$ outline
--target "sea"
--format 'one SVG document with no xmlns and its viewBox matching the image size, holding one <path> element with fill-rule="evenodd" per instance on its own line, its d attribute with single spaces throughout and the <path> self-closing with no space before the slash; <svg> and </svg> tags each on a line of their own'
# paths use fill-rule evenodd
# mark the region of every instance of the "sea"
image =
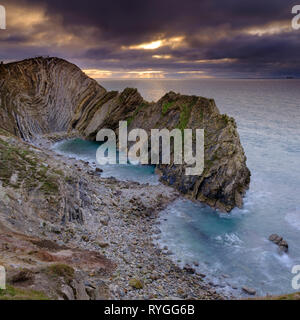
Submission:
<svg viewBox="0 0 300 320">
<path fill-rule="evenodd" d="M 105 79 L 98 82 L 108 90 L 122 90 L 128 87 L 137 88 L 144 98 L 149 101 L 156 101 L 169 91 L 177 92 L 183 94 L 202 96 L 214 99 L 221 113 L 234 117 L 237 123 L 239 135 L 247 157 L 247 164 L 252 174 L 250 188 L 245 197 L 243 209 L 235 209 L 229 214 L 223 214 L 206 206 L 183 199 L 179 199 L 169 205 L 159 216 L 161 233 L 156 241 L 163 249 L 166 245 L 173 254 L 170 258 L 180 265 L 190 264 L 200 272 L 206 274 L 206 280 L 220 292 L 242 298 L 245 294 L 241 287 L 253 288 L 259 296 L 271 294 L 276 295 L 290 293 L 298 290 L 292 286 L 292 280 L 297 275 L 292 273 L 293 266 L 300 265 L 300 79 L 206 79 L 184 80 L 109 80 Z M 160 183 L 153 167 L 136 165 L 117 165 L 103 166 L 103 177 L 113 176 L 121 180 L 129 180 L 152 184 Z M 57 152 L 94 163 L 98 144 L 76 139 L 57 143 L 54 148 Z M 275 245 L 268 240 L 269 236 L 275 233 L 283 237 L 290 244 L 288 253 L 280 253 Z"/>
</svg>

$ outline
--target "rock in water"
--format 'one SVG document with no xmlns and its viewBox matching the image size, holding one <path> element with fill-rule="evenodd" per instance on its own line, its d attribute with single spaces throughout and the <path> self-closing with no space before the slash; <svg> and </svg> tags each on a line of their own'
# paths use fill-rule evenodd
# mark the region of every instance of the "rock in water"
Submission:
<svg viewBox="0 0 300 320">
<path fill-rule="evenodd" d="M 280 250 L 286 253 L 288 252 L 288 247 L 289 249 L 288 243 L 284 240 L 283 239 L 280 243 L 279 248 Z"/>
<path fill-rule="evenodd" d="M 283 239 L 283 238 L 276 234 L 272 234 L 269 238 L 269 240 L 278 246 L 280 251 L 283 252 L 287 253 L 288 251 L 288 247 L 289 249 L 288 243 L 284 240 Z"/>
<path fill-rule="evenodd" d="M 249 295 L 255 295 L 256 293 L 257 292 L 253 289 L 248 287 L 243 287 L 242 289 L 244 293 L 248 294 Z"/>
<path fill-rule="evenodd" d="M 45 58 L 40 57 L 19 62 L 0 65 L 0 127 L 25 140 L 30 140 L 37 135 L 70 130 L 75 130 L 88 139 L 94 140 L 98 131 L 103 128 L 118 129 L 119 121 L 127 120 L 129 129 L 138 128 L 146 129 L 150 137 L 151 129 L 197 129 L 205 129 L 205 164 L 204 172 L 198 176 L 185 176 L 186 165 L 158 165 L 157 169 L 161 176 L 161 181 L 172 186 L 188 197 L 195 199 L 224 212 L 230 212 L 233 208 L 243 206 L 243 197 L 250 184 L 250 172 L 246 165 L 246 157 L 242 148 L 234 119 L 220 113 L 213 100 L 195 96 L 186 96 L 171 92 L 167 94 L 156 103 L 150 103 L 144 100 L 136 89 L 127 88 L 121 93 L 115 92 L 108 92 L 94 80 L 89 78 L 76 66 L 64 60 L 56 58 Z"/>
<path fill-rule="evenodd" d="M 274 243 L 278 245 L 279 245 L 279 244 L 283 239 L 283 238 L 276 234 L 272 234 L 271 236 L 270 234 L 269 240 Z"/>
</svg>

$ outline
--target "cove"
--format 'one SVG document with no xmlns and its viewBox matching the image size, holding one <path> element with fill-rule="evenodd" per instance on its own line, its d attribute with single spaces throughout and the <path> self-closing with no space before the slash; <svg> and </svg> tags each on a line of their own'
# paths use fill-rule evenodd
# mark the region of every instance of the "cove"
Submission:
<svg viewBox="0 0 300 320">
<path fill-rule="evenodd" d="M 100 142 L 87 141 L 80 139 L 72 139 L 68 140 L 61 141 L 53 145 L 52 149 L 58 153 L 66 156 L 80 160 L 87 161 L 93 167 L 99 167 L 103 170 L 102 177 L 106 178 L 113 177 L 120 180 L 129 181 L 133 181 L 141 183 L 148 183 L 154 185 L 159 183 L 159 177 L 155 173 L 155 167 L 151 165 L 133 165 L 129 163 L 125 164 L 119 164 L 119 152 L 117 152 L 117 164 L 112 165 L 110 164 L 99 166 L 96 165 L 96 156 L 97 150 L 101 144 Z"/>
</svg>

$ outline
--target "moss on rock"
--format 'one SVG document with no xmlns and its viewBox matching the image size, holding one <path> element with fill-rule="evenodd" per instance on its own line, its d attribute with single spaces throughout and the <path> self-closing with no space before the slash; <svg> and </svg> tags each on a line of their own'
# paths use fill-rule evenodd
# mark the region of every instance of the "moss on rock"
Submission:
<svg viewBox="0 0 300 320">
<path fill-rule="evenodd" d="M 130 280 L 129 283 L 130 286 L 135 289 L 143 289 L 143 285 L 142 281 L 134 278 Z"/>
<path fill-rule="evenodd" d="M 47 266 L 46 273 L 49 275 L 56 277 L 62 277 L 68 280 L 72 280 L 74 277 L 75 272 L 74 268 L 68 265 L 64 264 L 54 264 L 48 267 Z"/>
</svg>

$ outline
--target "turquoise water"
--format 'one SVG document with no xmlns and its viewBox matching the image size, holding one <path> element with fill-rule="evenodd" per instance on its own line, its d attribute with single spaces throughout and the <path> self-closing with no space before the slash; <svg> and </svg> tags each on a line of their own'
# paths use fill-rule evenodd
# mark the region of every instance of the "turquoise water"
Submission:
<svg viewBox="0 0 300 320">
<path fill-rule="evenodd" d="M 158 184 L 159 179 L 157 175 L 155 175 L 155 167 L 151 166 L 131 165 L 132 164 L 122 165 L 118 164 L 114 165 L 104 165 L 106 166 L 97 165 L 96 160 L 96 152 L 101 143 L 86 141 L 79 139 L 72 139 L 70 140 L 62 141 L 55 144 L 53 148 L 56 152 L 70 157 L 89 162 L 91 166 L 96 167 L 103 169 L 102 177 L 106 178 L 110 177 L 114 177 L 120 180 L 127 181 L 134 181 L 142 183 L 148 183 L 152 185 Z"/>
<path fill-rule="evenodd" d="M 291 285 L 293 275 L 291 271 L 293 265 L 300 264 L 300 146 L 300 80 L 167 80 L 100 81 L 103 86 L 110 90 L 121 90 L 127 87 L 136 87 L 148 101 L 157 100 L 170 90 L 187 94 L 199 95 L 215 99 L 220 111 L 234 117 L 237 121 L 239 133 L 248 159 L 247 164 L 252 173 L 251 187 L 246 196 L 244 209 L 236 209 L 229 215 L 223 215 L 207 207 L 184 200 L 179 200 L 169 206 L 162 214 L 160 220 L 162 233 L 158 241 L 161 246 L 167 245 L 174 254 L 173 260 L 181 260 L 181 264 L 198 262 L 200 271 L 208 274 L 208 280 L 220 285 L 217 289 L 241 295 L 241 286 L 247 286 L 256 289 L 258 295 L 287 293 L 294 291 Z M 267 240 L 271 233 L 278 233 L 288 241 L 290 248 L 289 253 L 280 255 L 274 245 Z M 128 165 L 121 175 L 134 177 L 138 180 L 153 176 L 153 172 L 143 173 L 132 173 L 137 169 Z M 114 167 L 111 172 L 118 174 L 120 168 Z"/>
</svg>

